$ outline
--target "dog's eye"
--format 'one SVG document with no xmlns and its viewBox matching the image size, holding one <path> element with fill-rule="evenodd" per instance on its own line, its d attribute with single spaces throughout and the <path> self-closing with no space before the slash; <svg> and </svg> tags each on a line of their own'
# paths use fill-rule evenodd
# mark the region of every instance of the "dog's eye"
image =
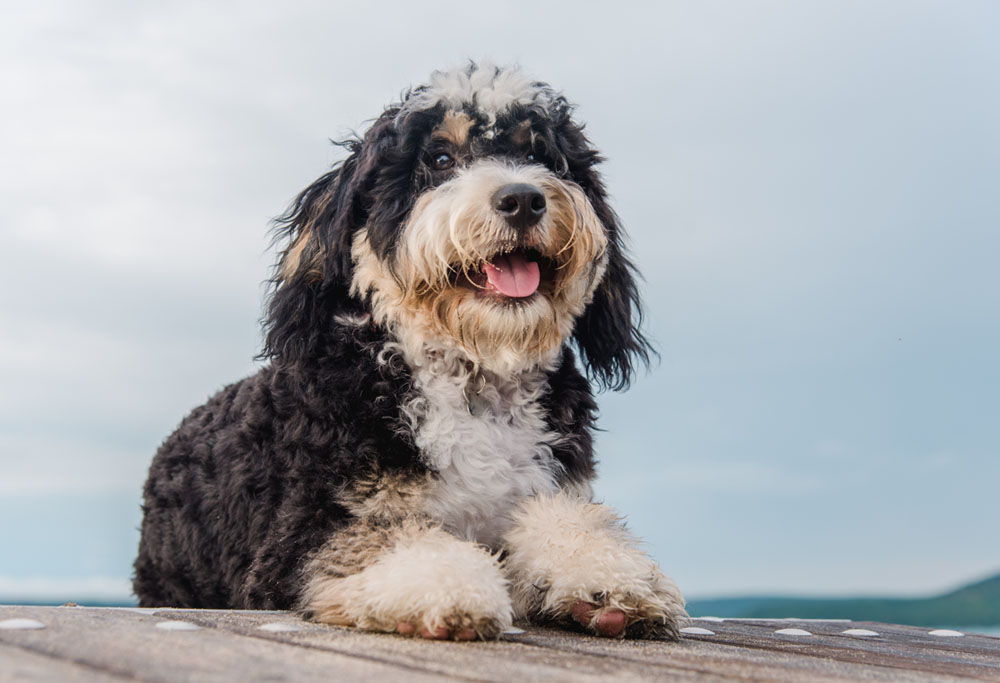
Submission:
<svg viewBox="0 0 1000 683">
<path fill-rule="evenodd" d="M 432 163 L 433 170 L 446 170 L 454 166 L 455 160 L 449 153 L 441 152 L 434 155 Z"/>
<path fill-rule="evenodd" d="M 532 152 L 528 152 L 526 156 L 526 159 L 530 162 L 535 162 L 536 160 L 536 155 Z"/>
</svg>

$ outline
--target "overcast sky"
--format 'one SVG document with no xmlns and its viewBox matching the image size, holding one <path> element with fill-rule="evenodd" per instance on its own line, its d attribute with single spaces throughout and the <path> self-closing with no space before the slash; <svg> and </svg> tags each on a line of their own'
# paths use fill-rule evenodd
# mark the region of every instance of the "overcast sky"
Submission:
<svg viewBox="0 0 1000 683">
<path fill-rule="evenodd" d="M 340 156 L 327 140 L 361 129 L 405 89 L 469 57 L 517 63 L 567 93 L 606 158 L 605 176 L 645 277 L 648 329 L 659 345 L 662 362 L 625 394 L 603 396 L 600 496 L 620 509 L 687 594 L 930 592 L 1000 571 L 1000 267 L 1000 40 L 1000 4 L 970 0 L 594 3 L 292 2 L 191 3 L 67 2 L 6 6 L 0 30 L 0 327 L 0 594 L 31 594 L 84 581 L 112 590 L 126 583 L 136 544 L 140 490 L 151 455 L 184 414 L 223 385 L 254 371 L 262 285 L 274 256 L 268 245 L 268 219 Z"/>
</svg>

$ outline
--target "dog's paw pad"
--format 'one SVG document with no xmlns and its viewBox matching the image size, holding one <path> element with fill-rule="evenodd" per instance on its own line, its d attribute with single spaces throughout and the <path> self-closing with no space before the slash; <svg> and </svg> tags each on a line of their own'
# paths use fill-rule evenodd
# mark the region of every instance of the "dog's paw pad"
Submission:
<svg viewBox="0 0 1000 683">
<path fill-rule="evenodd" d="M 678 639 L 679 628 L 687 617 L 678 594 L 677 601 L 672 601 L 669 592 L 651 592 L 641 597 L 632 593 L 611 591 L 593 593 L 589 599 L 571 597 L 562 602 L 561 606 L 548 612 L 549 618 L 566 626 L 575 626 L 596 635 L 609 638 Z"/>
<path fill-rule="evenodd" d="M 627 624 L 627 615 L 621 609 L 613 608 L 600 611 L 597 605 L 580 600 L 573 604 L 571 611 L 574 620 L 581 625 L 592 630 L 599 635 L 612 638 L 620 637 L 624 634 Z"/>
<path fill-rule="evenodd" d="M 465 625 L 448 626 L 444 625 L 435 627 L 419 626 L 407 621 L 400 621 L 396 627 L 396 633 L 405 636 L 418 637 L 431 640 L 446 640 L 469 641 L 487 637 L 495 637 L 494 633 L 499 628 L 496 624 L 483 623 L 482 628 L 482 634 L 475 628 Z"/>
</svg>

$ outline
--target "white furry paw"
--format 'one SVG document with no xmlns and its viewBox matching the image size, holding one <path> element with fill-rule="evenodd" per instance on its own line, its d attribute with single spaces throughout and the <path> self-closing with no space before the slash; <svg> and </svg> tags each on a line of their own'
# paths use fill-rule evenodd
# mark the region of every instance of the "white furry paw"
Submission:
<svg viewBox="0 0 1000 683">
<path fill-rule="evenodd" d="M 395 543 L 359 572 L 346 576 L 336 572 L 316 572 L 305 591 L 304 610 L 316 621 L 428 638 L 465 640 L 495 638 L 512 624 L 512 607 L 507 584 L 496 558 L 481 548 L 457 538 L 438 528 L 407 527 L 400 530 Z"/>
<path fill-rule="evenodd" d="M 683 598 L 678 588 L 638 546 L 637 542 L 610 508 L 564 494 L 529 499 L 519 510 L 505 540 L 508 553 L 504 566 L 511 581 L 516 613 L 530 618 L 585 628 L 597 634 L 610 637 L 677 638 L 683 621 L 687 618 Z"/>
</svg>

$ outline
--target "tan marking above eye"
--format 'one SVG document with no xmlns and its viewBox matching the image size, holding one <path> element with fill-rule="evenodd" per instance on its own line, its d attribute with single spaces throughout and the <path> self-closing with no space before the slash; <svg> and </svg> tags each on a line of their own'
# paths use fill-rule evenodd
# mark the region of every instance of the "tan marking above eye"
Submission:
<svg viewBox="0 0 1000 683">
<path fill-rule="evenodd" d="M 466 113 L 452 110 L 446 113 L 442 122 L 436 127 L 432 133 L 432 138 L 437 139 L 446 140 L 452 143 L 457 148 L 463 148 L 468 142 L 469 134 L 474 122 Z"/>
</svg>

